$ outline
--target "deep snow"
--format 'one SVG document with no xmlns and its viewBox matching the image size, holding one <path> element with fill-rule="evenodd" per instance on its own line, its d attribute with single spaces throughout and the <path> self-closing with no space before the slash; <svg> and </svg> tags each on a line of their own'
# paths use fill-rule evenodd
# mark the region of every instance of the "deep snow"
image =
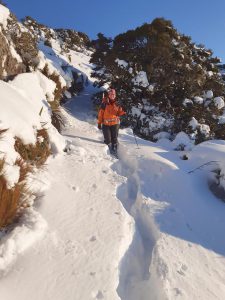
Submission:
<svg viewBox="0 0 225 300">
<path fill-rule="evenodd" d="M 212 194 L 208 186 L 208 181 L 212 174 L 211 170 L 218 165 L 213 164 L 189 173 L 197 167 L 209 161 L 224 162 L 225 141 L 209 141 L 184 152 L 174 151 L 174 144 L 165 139 L 157 143 L 153 143 L 137 138 L 139 148 L 130 129 L 120 130 L 119 161 L 111 157 L 106 146 L 102 142 L 102 133 L 96 128 L 96 114 L 93 110 L 90 98 L 95 91 L 90 82 L 82 94 L 68 102 L 65 108 L 64 116 L 67 121 L 67 125 L 63 134 L 67 144 L 67 151 L 50 158 L 44 172 L 36 174 L 36 179 L 48 189 L 40 192 L 40 197 L 33 207 L 11 233 L 2 235 L 0 246 L 0 271 L 1 279 L 0 290 L 1 300 L 33 300 L 50 299 L 59 300 L 120 299 L 125 300 L 188 299 L 223 299 L 225 292 L 225 243 L 223 238 L 225 227 L 225 204 Z M 86 54 L 73 52 L 72 63 L 89 78 L 91 70 Z M 188 160 L 180 159 L 184 154 L 188 156 Z"/>
</svg>

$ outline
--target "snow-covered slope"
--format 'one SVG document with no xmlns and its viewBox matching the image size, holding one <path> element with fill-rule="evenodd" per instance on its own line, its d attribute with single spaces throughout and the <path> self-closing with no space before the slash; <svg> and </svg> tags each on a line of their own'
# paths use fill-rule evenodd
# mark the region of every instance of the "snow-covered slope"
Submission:
<svg viewBox="0 0 225 300">
<path fill-rule="evenodd" d="M 208 186 L 208 181 L 212 175 L 212 169 L 219 168 L 223 169 L 225 146 L 224 141 L 216 141 L 206 142 L 195 147 L 190 151 L 174 151 L 174 142 L 165 139 L 155 144 L 137 138 L 138 146 L 130 129 L 120 130 L 119 160 L 112 158 L 102 140 L 102 135 L 96 127 L 96 112 L 92 111 L 91 97 L 95 90 L 90 83 L 83 92 L 68 103 L 64 113 L 67 123 L 64 133 L 67 151 L 49 159 L 47 169 L 37 175 L 33 189 L 37 188 L 37 182 L 47 185 L 52 184 L 36 203 L 31 213 L 25 214 L 19 225 L 10 233 L 1 233 L 0 254 L 0 267 L 1 273 L 0 295 L 3 300 L 53 299 L 58 300 L 109 299 L 135 300 L 164 299 L 223 299 L 225 292 L 224 278 L 225 274 L 225 244 L 223 238 L 225 226 L 225 204 L 213 195 Z M 74 66 L 89 77 L 92 69 L 88 62 L 89 56 L 82 53 L 73 52 L 72 59 Z M 188 172 L 210 161 L 216 161 L 192 172 Z M 184 153 L 189 160 L 183 160 Z"/>
</svg>

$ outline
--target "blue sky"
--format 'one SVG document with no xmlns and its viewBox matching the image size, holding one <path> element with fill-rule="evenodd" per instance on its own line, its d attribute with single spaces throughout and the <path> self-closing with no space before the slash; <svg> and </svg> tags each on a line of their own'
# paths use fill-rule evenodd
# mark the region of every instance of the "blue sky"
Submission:
<svg viewBox="0 0 225 300">
<path fill-rule="evenodd" d="M 109 0 L 39 0 L 35 1 L 29 0 L 3 0 L 19 19 L 27 15 L 36 19 L 41 23 L 45 24 L 54 28 L 69 28 L 84 32 L 88 34 L 90 38 L 95 38 L 97 33 L 101 32 L 108 36 L 113 37 L 118 34 L 137 27 L 146 22 L 150 22 L 157 17 L 162 17 L 170 19 L 179 32 L 186 34 L 191 36 L 194 42 L 201 43 L 213 50 L 214 54 L 221 58 L 225 63 L 225 0 L 217 0 L 213 1 L 205 0 Z"/>
</svg>

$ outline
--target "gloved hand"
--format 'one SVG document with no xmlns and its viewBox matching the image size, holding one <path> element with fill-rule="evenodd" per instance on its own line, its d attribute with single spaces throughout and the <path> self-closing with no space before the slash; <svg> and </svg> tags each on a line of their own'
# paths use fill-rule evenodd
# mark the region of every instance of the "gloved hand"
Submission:
<svg viewBox="0 0 225 300">
<path fill-rule="evenodd" d="M 98 129 L 101 130 L 102 130 L 102 125 L 100 124 L 98 124 Z"/>
</svg>

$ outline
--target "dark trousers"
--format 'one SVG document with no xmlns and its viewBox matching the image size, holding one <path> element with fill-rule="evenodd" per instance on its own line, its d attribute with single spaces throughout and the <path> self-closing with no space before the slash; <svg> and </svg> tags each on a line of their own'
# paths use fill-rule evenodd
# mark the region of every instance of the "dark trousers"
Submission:
<svg viewBox="0 0 225 300">
<path fill-rule="evenodd" d="M 118 124 L 110 126 L 105 125 L 103 124 L 102 128 L 104 139 L 105 144 L 109 145 L 111 142 L 114 146 L 115 145 L 119 142 L 117 140 L 118 138 L 118 134 L 120 125 Z"/>
</svg>

